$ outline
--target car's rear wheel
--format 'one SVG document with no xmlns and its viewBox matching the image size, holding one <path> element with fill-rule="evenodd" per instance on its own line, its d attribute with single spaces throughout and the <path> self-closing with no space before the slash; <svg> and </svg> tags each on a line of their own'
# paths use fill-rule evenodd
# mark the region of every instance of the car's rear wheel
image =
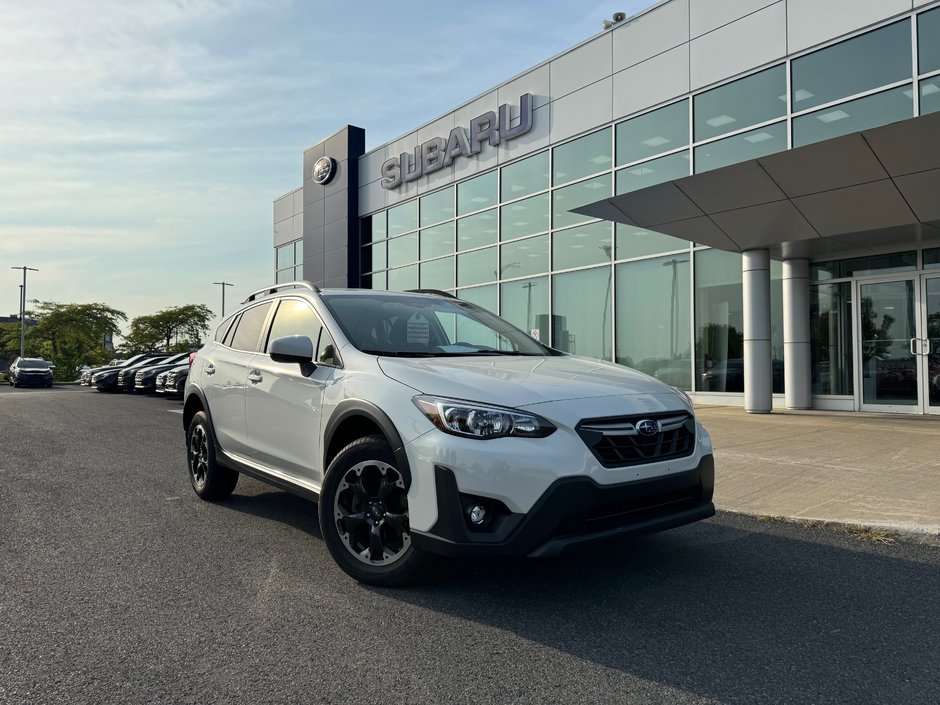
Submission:
<svg viewBox="0 0 940 705">
<path fill-rule="evenodd" d="M 319 507 L 319 518 L 322 535 L 333 558 L 346 573 L 360 582 L 385 586 L 398 586 L 412 582 L 420 575 L 426 556 L 412 546 L 408 514 L 406 481 L 385 438 L 376 434 L 356 440 L 341 450 L 329 465 L 322 489 Z"/>
<path fill-rule="evenodd" d="M 193 417 L 187 430 L 187 459 L 191 484 L 197 496 L 205 500 L 212 500 L 225 498 L 233 492 L 238 480 L 237 472 L 219 465 L 216 459 L 215 448 L 210 424 L 206 412 L 199 411 Z"/>
</svg>

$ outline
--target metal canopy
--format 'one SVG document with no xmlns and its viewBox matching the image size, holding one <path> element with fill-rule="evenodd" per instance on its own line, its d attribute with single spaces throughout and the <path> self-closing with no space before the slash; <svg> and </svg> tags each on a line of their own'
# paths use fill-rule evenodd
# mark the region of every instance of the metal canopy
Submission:
<svg viewBox="0 0 940 705">
<path fill-rule="evenodd" d="M 768 249 L 773 257 L 822 259 L 940 244 L 940 112 L 844 136 L 630 192 L 573 209 L 577 213 L 635 226 L 729 251 Z"/>
</svg>

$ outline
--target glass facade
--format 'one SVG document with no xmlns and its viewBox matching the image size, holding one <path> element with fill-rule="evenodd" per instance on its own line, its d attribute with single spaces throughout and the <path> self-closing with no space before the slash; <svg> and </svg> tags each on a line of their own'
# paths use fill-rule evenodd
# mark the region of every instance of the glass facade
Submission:
<svg viewBox="0 0 940 705">
<path fill-rule="evenodd" d="M 281 283 L 303 280 L 303 240 L 298 240 L 280 246 L 275 249 L 275 260 L 276 270 L 275 283 Z"/>
<path fill-rule="evenodd" d="M 697 392 L 739 393 L 743 391 L 743 315 L 741 255 L 705 248 L 642 228 L 602 221 L 570 212 L 581 205 L 855 131 L 940 110 L 940 11 L 938 7 L 907 17 L 808 52 L 593 130 L 363 218 L 363 261 L 371 263 L 373 288 L 402 289 L 420 287 L 443 289 L 498 313 L 515 325 L 556 348 L 636 367 L 680 388 Z M 918 252 L 904 252 L 813 264 L 811 290 L 813 394 L 853 395 L 851 284 L 840 279 L 917 269 Z M 784 392 L 781 264 L 771 262 L 771 333 L 773 392 Z M 940 248 L 923 252 L 924 268 L 940 268 Z"/>
</svg>

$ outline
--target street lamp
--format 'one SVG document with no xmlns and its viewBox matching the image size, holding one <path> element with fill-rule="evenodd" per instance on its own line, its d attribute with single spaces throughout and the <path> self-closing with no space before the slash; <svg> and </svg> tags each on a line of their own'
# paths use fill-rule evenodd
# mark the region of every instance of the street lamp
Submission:
<svg viewBox="0 0 940 705">
<path fill-rule="evenodd" d="M 218 282 L 213 282 L 213 284 L 221 286 L 221 317 L 225 318 L 224 317 L 225 313 L 225 288 L 229 286 L 234 286 L 233 284 L 223 281 Z"/>
<path fill-rule="evenodd" d="M 25 266 L 14 266 L 10 269 L 21 269 L 23 272 L 23 282 L 21 286 L 21 300 L 20 309 L 21 331 L 21 336 L 20 357 L 25 357 L 25 321 L 26 299 L 26 291 L 27 271 L 39 271 L 38 269 Z"/>
</svg>

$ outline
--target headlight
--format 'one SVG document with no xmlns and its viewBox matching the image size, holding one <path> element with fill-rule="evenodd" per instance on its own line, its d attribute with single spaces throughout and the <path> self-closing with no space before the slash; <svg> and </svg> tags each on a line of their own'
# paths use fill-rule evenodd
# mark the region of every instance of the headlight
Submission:
<svg viewBox="0 0 940 705">
<path fill-rule="evenodd" d="M 413 397 L 413 402 L 428 419 L 442 431 L 460 436 L 483 439 L 490 439 L 511 436 L 536 438 L 548 436 L 556 429 L 551 423 L 535 415 L 505 408 L 481 405 L 473 403 L 427 396 Z"/>
</svg>

